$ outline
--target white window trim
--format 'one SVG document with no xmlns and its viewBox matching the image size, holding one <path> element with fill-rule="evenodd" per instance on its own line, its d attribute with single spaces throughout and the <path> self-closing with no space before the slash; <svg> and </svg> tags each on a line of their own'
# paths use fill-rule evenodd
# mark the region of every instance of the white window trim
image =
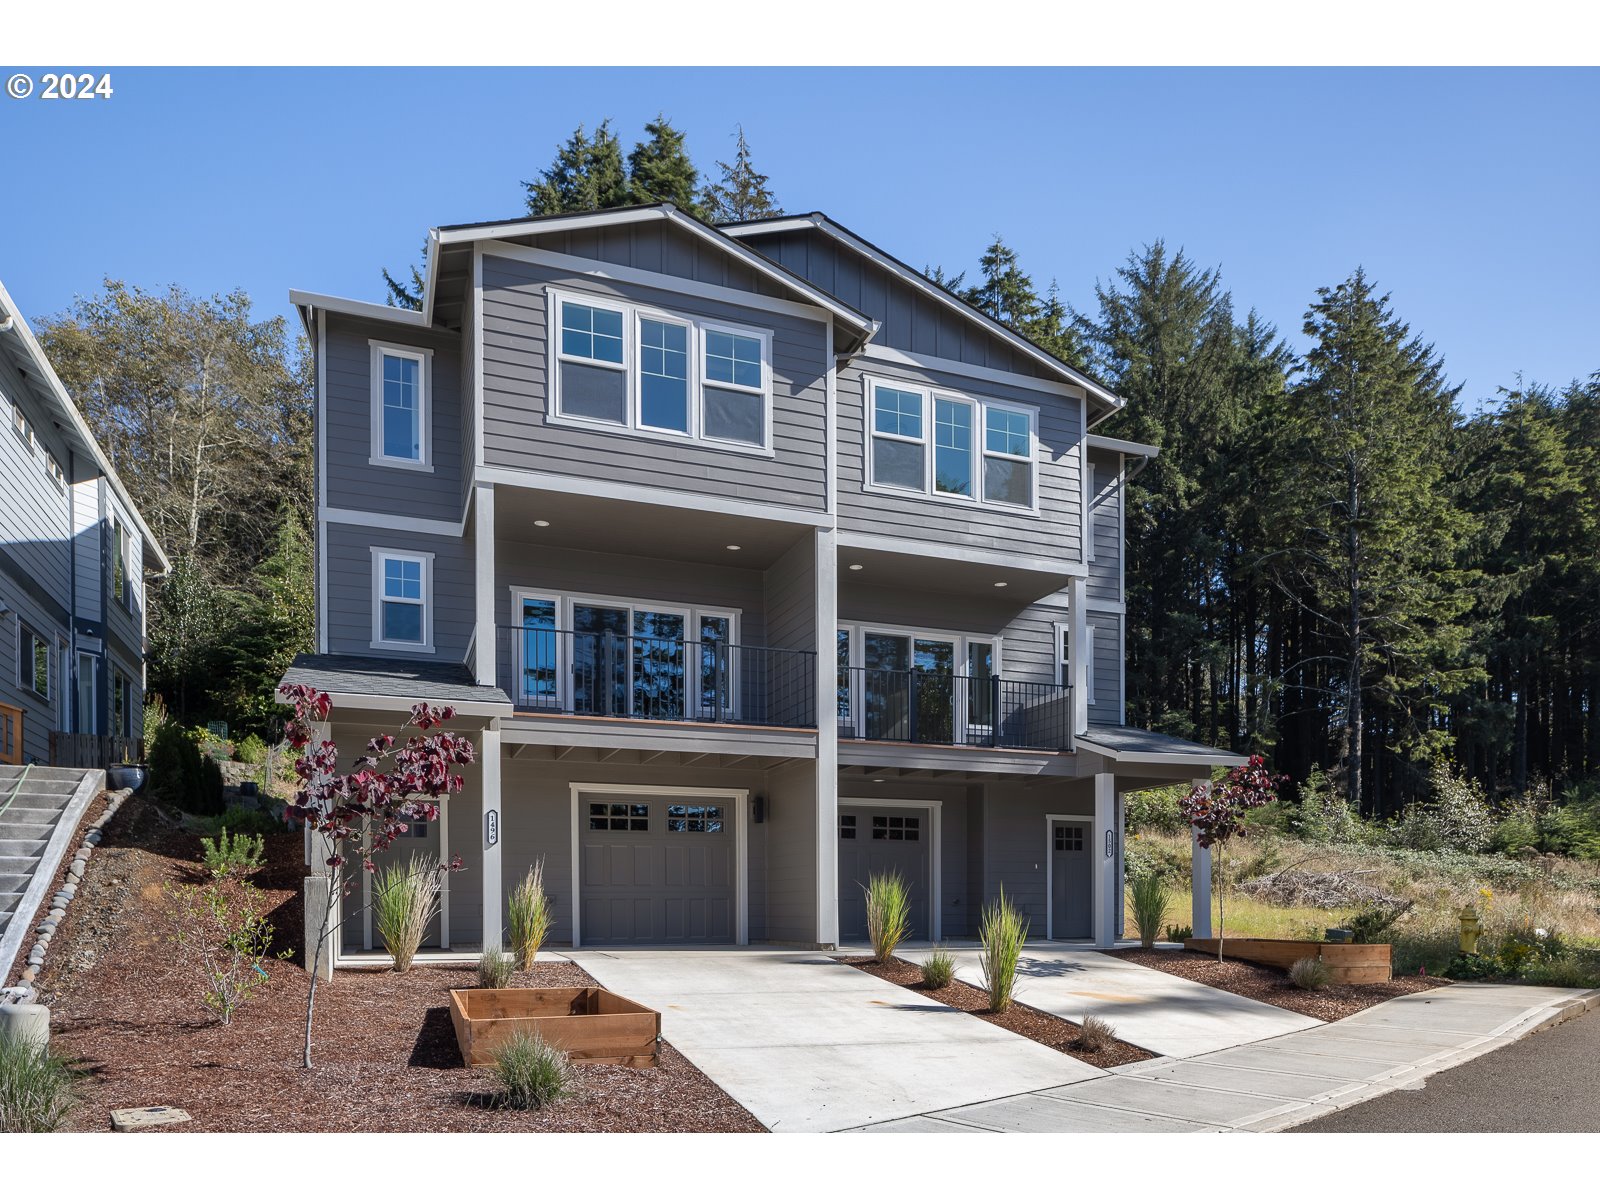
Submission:
<svg viewBox="0 0 1600 1200">
<path fill-rule="evenodd" d="M 728 453 L 767 458 L 774 458 L 774 418 L 773 331 L 706 319 L 641 304 L 554 287 L 546 287 L 546 335 L 553 369 L 548 373 L 545 423 L 682 445 L 690 444 Z M 707 386 L 754 396 L 757 391 L 730 384 L 705 382 L 705 333 L 711 330 L 759 339 L 762 353 L 763 443 L 758 445 L 709 436 L 704 433 L 704 391 Z M 640 322 L 647 319 L 683 326 L 689 330 L 688 433 L 642 424 L 641 385 L 639 374 Z M 566 413 L 561 406 L 561 373 L 559 366 L 562 361 L 623 372 L 625 380 L 624 422 L 620 424 Z M 617 364 L 565 353 L 561 347 L 561 307 L 568 303 L 615 312 L 623 318 L 623 363 Z"/>
<path fill-rule="evenodd" d="M 1056 634 L 1056 673 L 1059 686 L 1070 687 L 1074 681 L 1066 677 L 1069 664 L 1068 660 L 1061 652 L 1064 645 L 1070 647 L 1071 623 L 1066 621 L 1054 622 Z M 1086 704 L 1095 705 L 1094 674 L 1096 627 L 1093 623 L 1085 622 L 1085 684 Z"/>
<path fill-rule="evenodd" d="M 388 547 L 371 547 L 372 603 L 371 648 L 418 654 L 434 654 L 433 553 Z M 387 558 L 422 564 L 422 642 L 387 640 L 383 638 L 383 605 L 386 599 L 401 603 L 416 603 L 412 601 L 389 598 L 384 595 L 384 562 Z"/>
<path fill-rule="evenodd" d="M 629 325 L 624 325 L 624 360 L 628 359 L 631 348 L 633 362 L 629 370 L 627 403 L 631 427 L 639 432 L 686 441 L 696 440 L 698 407 L 695 398 L 695 330 L 693 322 L 677 316 L 640 307 L 633 310 L 631 327 L 632 345 L 628 343 Z M 646 424 L 643 411 L 643 358 L 642 325 L 646 320 L 685 329 L 685 386 L 684 405 L 685 430 Z"/>
<path fill-rule="evenodd" d="M 432 350 L 371 339 L 369 343 L 370 406 L 371 440 L 369 450 L 369 464 L 431 473 L 431 376 Z M 418 425 L 419 460 L 387 455 L 384 451 L 383 429 L 384 409 L 382 363 L 386 356 L 408 359 L 417 362 L 419 370 L 417 417 Z"/>
<path fill-rule="evenodd" d="M 1036 516 L 1040 515 L 1039 409 L 1026 404 L 971 395 L 961 391 L 882 376 L 863 375 L 863 491 L 882 495 L 907 497 L 960 506 Z M 964 403 L 971 407 L 974 419 L 972 459 L 974 495 L 970 497 L 957 493 L 936 491 L 934 462 L 937 445 L 935 403 L 937 399 Z M 923 483 L 920 489 L 875 482 L 875 438 L 923 445 Z M 924 436 L 917 438 L 875 431 L 875 390 L 880 386 L 919 395 L 922 403 Z M 1024 507 L 984 496 L 984 460 L 988 457 L 1032 464 L 1032 504 Z M 986 414 L 991 409 L 1020 413 L 1028 418 L 1030 455 L 1026 457 L 987 451 L 986 442 Z"/>
<path fill-rule="evenodd" d="M 941 499 L 952 499 L 964 502 L 979 502 L 982 488 L 980 440 L 983 432 L 981 425 L 983 411 L 980 403 L 959 394 L 937 390 L 930 394 L 930 439 L 928 455 L 928 486 L 930 494 Z M 942 491 L 938 487 L 937 473 L 938 439 L 938 405 L 940 401 L 963 406 L 967 409 L 970 421 L 969 432 L 971 443 L 968 450 L 968 469 L 973 493 L 970 497 L 962 493 Z"/>
</svg>

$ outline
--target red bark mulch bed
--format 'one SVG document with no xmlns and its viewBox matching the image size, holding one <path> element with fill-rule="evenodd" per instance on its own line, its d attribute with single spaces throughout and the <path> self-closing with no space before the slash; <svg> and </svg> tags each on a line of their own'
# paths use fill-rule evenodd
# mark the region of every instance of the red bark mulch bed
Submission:
<svg viewBox="0 0 1600 1200">
<path fill-rule="evenodd" d="M 1319 991 L 1308 991 L 1295 986 L 1284 972 L 1267 966 L 1226 958 L 1219 964 L 1215 955 L 1195 951 L 1132 948 L 1104 951 L 1116 957 L 1324 1021 L 1336 1021 L 1393 998 L 1446 985 L 1449 980 L 1416 976 L 1396 977 L 1385 983 L 1332 985 Z"/>
<path fill-rule="evenodd" d="M 869 957 L 848 957 L 839 960 L 888 982 L 902 986 L 1036 1042 L 1102 1069 L 1148 1060 L 1154 1056 L 1150 1052 L 1117 1039 L 1098 1051 L 1090 1052 L 1077 1045 L 1083 1029 L 1077 1024 L 1023 1004 L 1015 1003 L 1003 1014 L 990 1011 L 988 995 L 980 989 L 956 979 L 946 986 L 935 990 L 923 984 L 920 966 L 897 958 L 884 965 Z"/>
<path fill-rule="evenodd" d="M 164 884 L 199 881 L 197 838 L 165 824 L 149 801 L 134 798 L 115 817 L 52 947 L 39 983 L 43 1001 L 52 1005 L 53 1045 L 86 1072 L 71 1128 L 106 1130 L 112 1108 L 165 1104 L 185 1108 L 194 1120 L 171 1131 L 673 1131 L 760 1132 L 761 1124 L 665 1042 L 655 1069 L 579 1064 L 577 1095 L 538 1112 L 498 1109 L 488 1104 L 493 1085 L 489 1072 L 463 1067 L 448 1011 L 448 990 L 476 985 L 474 967 L 415 966 L 411 971 L 341 971 L 318 988 L 312 1070 L 300 1067 L 308 975 L 292 960 L 268 961 L 269 978 L 225 1027 L 199 1002 L 200 988 L 171 943 Z M 263 893 L 283 949 L 301 929 L 301 836 L 269 837 L 268 864 L 253 880 Z M 574 964 L 554 961 L 515 976 L 514 986 L 589 986 L 596 982 Z"/>
</svg>

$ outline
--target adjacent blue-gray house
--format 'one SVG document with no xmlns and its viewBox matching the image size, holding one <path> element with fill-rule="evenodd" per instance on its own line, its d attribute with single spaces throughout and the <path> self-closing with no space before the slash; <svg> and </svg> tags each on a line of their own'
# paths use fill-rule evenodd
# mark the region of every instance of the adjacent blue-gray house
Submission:
<svg viewBox="0 0 1600 1200">
<path fill-rule="evenodd" d="M 398 847 L 461 856 L 433 940 L 438 950 L 467 951 L 503 936 L 505 892 L 537 861 L 558 904 L 557 941 L 579 945 L 772 943 L 828 947 L 865 937 L 861 884 L 875 870 L 898 869 L 913 883 L 915 937 L 973 936 L 982 904 L 1003 889 L 1027 910 L 1035 936 L 1112 943 L 1121 927 L 1121 793 L 1201 776 L 1237 757 L 1124 725 L 1123 501 L 1127 478 L 1158 451 L 1093 432 L 1123 402 L 1114 394 L 819 213 L 713 228 L 665 205 L 434 229 L 421 312 L 295 292 L 317 358 L 318 648 L 287 675 L 333 694 L 332 734 L 352 751 L 420 700 L 453 703 L 479 739 L 481 761 L 440 819 Z M 374 949 L 366 916 L 345 922 L 343 954 Z"/>
<path fill-rule="evenodd" d="M 146 575 L 166 572 L 169 563 L 7 291 L 0 285 L 0 474 L 0 764 L 51 763 L 53 738 L 60 766 L 100 767 L 133 750 L 141 734 L 145 672 Z"/>
</svg>

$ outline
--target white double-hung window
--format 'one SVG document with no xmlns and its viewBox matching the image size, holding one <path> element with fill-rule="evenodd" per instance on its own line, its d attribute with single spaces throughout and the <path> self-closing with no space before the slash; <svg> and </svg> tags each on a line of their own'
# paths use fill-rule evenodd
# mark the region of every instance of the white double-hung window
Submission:
<svg viewBox="0 0 1600 1200">
<path fill-rule="evenodd" d="M 429 458 L 429 369 L 431 356 L 429 351 L 372 341 L 371 345 L 372 418 L 370 463 L 419 470 L 431 470 Z"/>
<path fill-rule="evenodd" d="M 935 499 L 1037 511 L 1035 470 L 1037 414 L 1032 408 L 999 401 L 971 398 L 943 389 L 922 387 L 908 382 L 868 379 L 865 488 L 875 491 L 920 493 Z"/>
<path fill-rule="evenodd" d="M 547 294 L 554 351 L 549 417 L 551 422 L 605 428 L 645 437 L 695 441 L 727 449 L 766 454 L 771 452 L 771 332 L 716 323 L 627 303 L 550 289 Z"/>
<path fill-rule="evenodd" d="M 431 596 L 433 555 L 419 552 L 374 548 L 372 552 L 373 570 L 373 648 L 432 652 Z"/>
</svg>

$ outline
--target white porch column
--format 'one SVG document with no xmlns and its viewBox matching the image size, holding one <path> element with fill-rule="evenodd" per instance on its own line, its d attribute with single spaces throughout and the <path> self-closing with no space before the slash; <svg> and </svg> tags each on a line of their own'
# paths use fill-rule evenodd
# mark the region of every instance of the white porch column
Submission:
<svg viewBox="0 0 1600 1200">
<path fill-rule="evenodd" d="M 817 758 L 816 763 L 816 876 L 817 944 L 832 947 L 838 943 L 838 738 L 835 700 L 837 685 L 836 635 L 838 622 L 837 537 L 835 528 L 818 528 L 814 538 L 814 565 L 815 585 Z M 937 910 L 938 896 L 930 900 Z"/>
<path fill-rule="evenodd" d="M 497 633 L 495 616 L 494 560 L 495 550 L 494 485 L 480 484 L 474 488 L 473 513 L 476 609 L 475 613 L 474 668 L 477 684 L 496 686 L 496 671 Z"/>
<path fill-rule="evenodd" d="M 1191 873 L 1192 905 L 1191 926 L 1195 938 L 1208 938 L 1213 936 L 1211 919 L 1212 907 L 1212 857 L 1210 849 L 1200 846 L 1197 832 L 1191 829 L 1192 858 Z M 1197 779 L 1196 783 L 1205 782 Z"/>
<path fill-rule="evenodd" d="M 501 845 L 503 838 L 501 790 L 501 732 L 497 718 L 492 720 L 483 733 L 479 750 L 481 761 L 482 818 L 479 831 L 482 848 L 482 927 L 484 948 L 502 946 L 502 886 Z"/>
<path fill-rule="evenodd" d="M 1107 771 L 1094 775 L 1094 843 L 1091 854 L 1093 899 L 1093 930 L 1095 946 L 1108 949 L 1115 945 L 1117 917 L 1120 898 L 1117 889 L 1116 793 L 1114 775 Z"/>
<path fill-rule="evenodd" d="M 1088 731 L 1088 657 L 1091 652 L 1087 644 L 1086 581 L 1085 577 L 1073 577 L 1069 584 L 1069 662 L 1072 678 L 1073 733 L 1079 735 Z"/>
</svg>

